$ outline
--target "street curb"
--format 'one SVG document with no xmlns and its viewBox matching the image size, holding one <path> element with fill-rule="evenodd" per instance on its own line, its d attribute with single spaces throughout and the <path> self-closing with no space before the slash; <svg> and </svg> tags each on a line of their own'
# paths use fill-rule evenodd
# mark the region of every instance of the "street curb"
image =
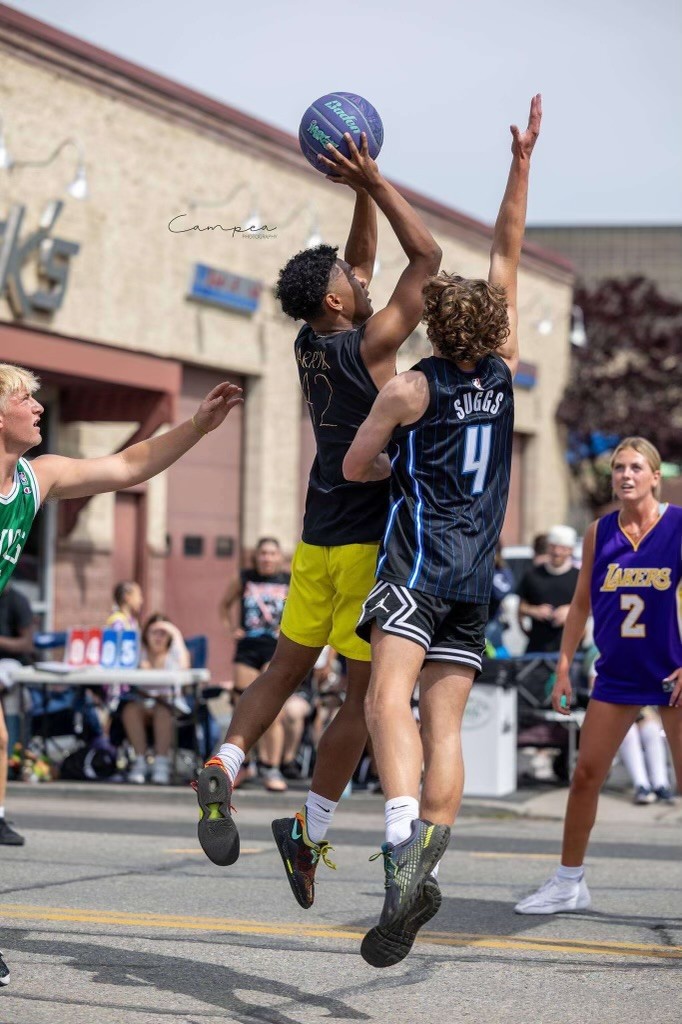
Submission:
<svg viewBox="0 0 682 1024">
<path fill-rule="evenodd" d="M 150 802 L 171 805 L 186 805 L 195 798 L 188 784 L 172 787 L 148 786 L 133 786 L 123 783 L 111 783 L 67 782 L 56 781 L 48 783 L 33 784 L 21 782 L 8 782 L 8 796 L 24 800 L 43 800 L 52 796 L 62 800 L 85 801 L 95 799 L 113 803 L 122 802 L 146 803 Z M 527 815 L 525 800 L 509 801 L 470 797 L 464 797 L 460 811 L 460 817 L 521 817 Z M 267 804 L 279 808 L 288 797 L 307 794 L 308 782 L 291 785 L 288 792 L 275 796 L 261 788 L 251 787 L 239 789 L 235 798 L 250 805 Z M 384 806 L 383 794 L 356 790 L 350 797 L 341 800 L 339 810 L 365 811 L 375 813 Z"/>
</svg>

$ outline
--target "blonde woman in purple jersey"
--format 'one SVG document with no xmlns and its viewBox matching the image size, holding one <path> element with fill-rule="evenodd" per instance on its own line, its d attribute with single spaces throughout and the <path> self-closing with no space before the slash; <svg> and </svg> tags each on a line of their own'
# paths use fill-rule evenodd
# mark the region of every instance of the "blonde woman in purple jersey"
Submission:
<svg viewBox="0 0 682 1024">
<path fill-rule="evenodd" d="M 570 790 L 565 821 L 561 863 L 556 872 L 539 890 L 516 904 L 515 911 L 522 914 L 546 914 L 587 909 L 592 903 L 584 875 L 583 862 L 597 810 L 598 797 L 619 746 L 645 705 L 658 708 L 674 762 L 678 788 L 682 792 L 682 622 L 679 615 L 682 599 L 682 507 L 659 503 L 661 455 L 644 437 L 628 437 L 619 444 L 611 459 L 613 492 L 621 507 L 590 525 L 585 538 L 582 567 L 565 626 L 552 699 L 554 710 L 568 716 L 572 693 L 569 670 L 591 608 L 594 619 L 595 644 L 600 653 L 593 692 L 581 732 L 580 751 Z"/>
</svg>

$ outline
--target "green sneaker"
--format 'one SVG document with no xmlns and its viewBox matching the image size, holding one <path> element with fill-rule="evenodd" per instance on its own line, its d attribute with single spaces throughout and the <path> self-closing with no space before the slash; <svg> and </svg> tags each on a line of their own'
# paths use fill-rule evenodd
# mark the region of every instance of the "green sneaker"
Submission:
<svg viewBox="0 0 682 1024">
<path fill-rule="evenodd" d="M 336 866 L 329 857 L 329 852 L 334 848 L 326 841 L 316 843 L 309 839 L 307 828 L 306 811 L 305 807 L 292 818 L 277 819 L 272 822 L 273 835 L 283 861 L 290 886 L 297 901 L 302 908 L 308 909 L 313 905 L 315 893 L 315 872 L 320 859 L 328 867 L 335 870 Z"/>
<path fill-rule="evenodd" d="M 378 968 L 391 966 L 403 960 L 409 952 L 420 928 L 436 914 L 441 904 L 441 895 L 436 879 L 429 875 L 446 850 L 450 835 L 449 826 L 435 825 L 421 819 L 413 821 L 411 837 L 397 845 L 384 843 L 379 853 L 373 855 L 370 860 L 383 856 L 385 876 L 385 900 L 379 924 L 367 933 L 361 945 L 361 954 L 367 963 Z"/>
</svg>

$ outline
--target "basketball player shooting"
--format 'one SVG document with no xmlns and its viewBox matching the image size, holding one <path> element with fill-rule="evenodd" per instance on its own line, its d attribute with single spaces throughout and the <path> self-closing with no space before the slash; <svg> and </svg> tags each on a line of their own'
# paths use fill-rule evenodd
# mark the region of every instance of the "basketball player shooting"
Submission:
<svg viewBox="0 0 682 1024">
<path fill-rule="evenodd" d="M 419 215 L 383 177 L 368 151 L 366 134 L 359 150 L 348 136 L 350 160 L 331 147 L 321 161 L 334 180 L 356 191 L 355 212 L 344 260 L 338 258 L 336 248 L 325 244 L 294 255 L 280 273 L 277 292 L 284 312 L 295 320 L 304 320 L 294 344 L 301 386 L 308 404 L 316 441 L 316 457 L 310 473 L 302 538 L 293 558 L 291 583 L 277 645 L 269 666 L 241 698 L 218 756 L 210 759 L 196 782 L 200 814 L 198 838 L 209 859 L 226 867 L 239 857 L 239 835 L 230 811 L 233 784 L 244 758 L 312 668 L 326 643 L 348 659 L 347 691 L 344 704 L 321 738 L 310 790 L 299 813 L 273 821 L 273 831 L 292 893 L 301 907 L 311 908 L 315 895 L 315 872 L 320 861 L 333 868 L 327 834 L 338 802 L 367 742 L 363 704 L 369 680 L 370 645 L 354 632 L 363 603 L 373 584 L 379 542 L 385 527 L 389 496 L 387 479 L 367 484 L 349 484 L 342 475 L 342 460 L 358 428 L 370 410 L 380 388 L 394 376 L 396 352 L 418 324 L 423 312 L 423 284 L 437 271 L 442 253 Z M 385 308 L 374 313 L 367 292 L 375 257 L 376 231 L 374 203 L 384 212 L 404 251 L 408 262 Z"/>
<path fill-rule="evenodd" d="M 391 439 L 399 448 L 392 463 L 391 506 L 377 570 L 378 579 L 363 608 L 357 634 L 372 640 L 372 672 L 366 705 L 367 721 L 386 802 L 386 841 L 382 847 L 385 871 L 385 900 L 380 922 L 363 939 L 362 956 L 375 968 L 393 965 L 407 956 L 419 928 L 438 912 L 441 896 L 434 872 L 446 848 L 462 795 L 463 771 L 460 737 L 461 721 L 473 678 L 480 671 L 494 566 L 494 551 L 502 527 L 508 495 L 513 431 L 513 377 L 519 358 L 517 327 L 517 274 L 525 226 L 530 159 L 541 125 L 541 97 L 532 99 L 527 130 L 512 127 L 512 165 L 494 231 L 488 280 L 470 280 L 443 273 L 426 284 L 424 318 L 434 354 L 386 383 L 350 447 L 343 464 L 344 475 L 355 482 L 382 479 L 390 470 L 386 447 Z M 412 714 L 410 700 L 419 676 L 421 735 Z M 423 763 L 424 775 L 420 804 L 418 796 Z"/>
</svg>

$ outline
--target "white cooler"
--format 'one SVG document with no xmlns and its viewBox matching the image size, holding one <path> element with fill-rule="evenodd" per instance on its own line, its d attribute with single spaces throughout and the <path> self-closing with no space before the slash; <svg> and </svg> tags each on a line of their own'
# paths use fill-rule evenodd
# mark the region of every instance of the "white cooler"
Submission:
<svg viewBox="0 0 682 1024">
<path fill-rule="evenodd" d="M 498 797 L 506 795 L 515 791 L 517 787 L 517 693 L 515 686 L 509 684 L 512 673 L 511 666 L 487 661 L 483 677 L 486 681 L 474 683 L 467 704 L 462 725 L 462 744 L 465 772 L 464 796 Z M 489 682 L 490 678 L 497 679 L 496 683 Z"/>
</svg>

